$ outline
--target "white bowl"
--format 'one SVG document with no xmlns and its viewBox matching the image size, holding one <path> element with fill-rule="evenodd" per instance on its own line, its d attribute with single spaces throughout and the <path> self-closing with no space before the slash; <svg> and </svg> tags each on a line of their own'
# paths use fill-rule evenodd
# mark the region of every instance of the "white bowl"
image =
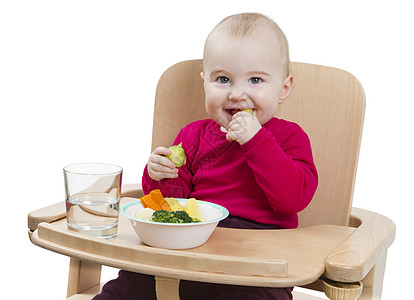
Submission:
<svg viewBox="0 0 414 300">
<path fill-rule="evenodd" d="M 196 223 L 163 223 L 140 220 L 135 218 L 136 213 L 143 208 L 140 200 L 123 205 L 120 210 L 122 215 L 129 219 L 135 231 L 142 242 L 148 245 L 161 248 L 172 249 L 185 249 L 197 247 L 205 243 L 210 237 L 217 225 L 219 221 L 227 217 L 229 213 L 227 209 L 219 205 L 212 203 L 198 200 L 198 205 L 205 221 Z M 187 199 L 175 199 L 186 208 Z"/>
</svg>

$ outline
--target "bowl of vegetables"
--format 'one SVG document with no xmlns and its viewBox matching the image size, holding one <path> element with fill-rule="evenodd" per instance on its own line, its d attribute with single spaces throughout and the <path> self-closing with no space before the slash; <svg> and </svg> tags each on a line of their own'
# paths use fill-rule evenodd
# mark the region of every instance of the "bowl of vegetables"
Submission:
<svg viewBox="0 0 414 300">
<path fill-rule="evenodd" d="M 136 233 L 142 242 L 150 246 L 169 249 L 186 249 L 200 246 L 207 241 L 217 226 L 218 223 L 229 215 L 228 210 L 222 206 L 212 203 L 195 199 L 163 198 L 158 189 L 137 201 L 131 202 L 122 206 L 120 210 L 122 215 L 129 219 Z"/>
</svg>

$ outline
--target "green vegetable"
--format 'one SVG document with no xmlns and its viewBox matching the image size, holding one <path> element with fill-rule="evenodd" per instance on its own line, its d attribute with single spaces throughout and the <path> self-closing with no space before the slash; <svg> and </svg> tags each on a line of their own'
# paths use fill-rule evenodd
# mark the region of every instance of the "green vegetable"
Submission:
<svg viewBox="0 0 414 300">
<path fill-rule="evenodd" d="M 172 211 L 158 210 L 153 213 L 151 221 L 155 222 L 168 223 L 193 223 L 200 222 L 200 220 L 197 220 L 192 218 L 184 211 Z"/>
<path fill-rule="evenodd" d="M 181 144 L 175 146 L 171 146 L 169 149 L 171 150 L 171 154 L 165 156 L 168 158 L 174 163 L 175 163 L 176 167 L 180 167 L 184 164 L 185 160 L 185 153 L 183 148 L 182 147 L 182 143 L 179 143 Z"/>
</svg>

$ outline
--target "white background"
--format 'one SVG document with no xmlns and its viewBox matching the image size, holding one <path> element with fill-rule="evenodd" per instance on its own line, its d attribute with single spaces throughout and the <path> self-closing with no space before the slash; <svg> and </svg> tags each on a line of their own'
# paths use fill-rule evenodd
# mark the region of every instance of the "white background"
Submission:
<svg viewBox="0 0 414 300">
<path fill-rule="evenodd" d="M 214 25 L 228 14 L 251 11 L 267 14 L 279 23 L 290 41 L 291 60 L 333 66 L 348 70 L 360 80 L 365 89 L 367 100 L 366 115 L 353 205 L 389 216 L 397 225 L 397 238 L 389 250 L 382 299 L 408 299 L 413 263 L 409 255 L 413 252 L 411 226 L 413 210 L 413 120 L 413 37 L 414 19 L 409 1 L 240 1 L 92 1 L 88 0 L 76 1 L 25 1 L 1 1 L 0 8 L 0 45 L 1 199 L 0 222 L 3 229 L 2 256 L 0 269 L 2 294 L 8 289 L 15 291 L 14 299 L 64 299 L 68 269 L 68 258 L 31 245 L 27 235 L 27 215 L 30 211 L 64 200 L 62 166 L 77 162 L 105 162 L 121 165 L 124 169 L 124 183 L 139 182 L 150 150 L 154 93 L 158 78 L 167 67 L 181 60 L 201 58 L 205 38 Z M 103 276 L 113 276 L 113 270 L 108 270 Z"/>
</svg>

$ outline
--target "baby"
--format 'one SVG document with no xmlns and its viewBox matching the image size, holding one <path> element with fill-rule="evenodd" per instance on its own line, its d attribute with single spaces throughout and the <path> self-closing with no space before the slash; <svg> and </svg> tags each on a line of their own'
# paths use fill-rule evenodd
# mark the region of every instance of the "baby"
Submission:
<svg viewBox="0 0 414 300">
<path fill-rule="evenodd" d="M 143 178 L 142 184 L 145 194 L 156 188 L 161 189 L 164 195 L 186 198 L 192 197 L 216 203 L 225 206 L 230 212 L 230 216 L 263 224 L 274 225 L 283 228 L 295 228 L 298 224 L 297 213 L 305 208 L 311 200 L 317 185 L 317 175 L 308 137 L 298 125 L 274 117 L 278 106 L 285 100 L 291 91 L 293 79 L 289 69 L 288 45 L 284 34 L 274 22 L 259 14 L 241 14 L 227 18 L 217 25 L 208 37 L 205 46 L 203 71 L 201 75 L 205 90 L 205 102 L 206 110 L 211 119 L 194 122 L 183 128 L 178 135 L 174 144 L 182 143 L 187 160 L 183 167 L 177 168 L 170 160 L 163 156 L 170 154 L 170 149 L 159 146 L 150 156 Z M 251 108 L 252 114 L 241 110 Z"/>
<path fill-rule="evenodd" d="M 238 14 L 225 19 L 216 26 L 205 41 L 203 71 L 201 75 L 205 91 L 205 106 L 210 119 L 193 122 L 182 129 L 174 141 L 175 145 L 181 143 L 185 152 L 186 164 L 179 168 L 164 155 L 170 155 L 170 149 L 158 146 L 150 156 L 143 175 L 142 185 L 145 195 L 154 189 L 160 189 L 165 197 L 194 198 L 220 204 L 229 210 L 231 216 L 220 222 L 219 226 L 237 228 L 261 229 L 294 228 L 298 226 L 297 213 L 309 205 L 317 186 L 317 174 L 308 137 L 297 124 L 274 117 L 278 106 L 286 100 L 292 88 L 293 78 L 291 74 L 287 39 L 277 24 L 261 14 Z M 180 284 L 180 299 L 292 299 L 291 288 L 268 288 L 225 285 L 195 282 L 182 280 Z M 124 271 L 120 271 L 119 279 L 109 282 L 95 299 L 128 299 L 134 295 L 142 295 L 142 299 L 155 299 L 154 277 Z"/>
</svg>

